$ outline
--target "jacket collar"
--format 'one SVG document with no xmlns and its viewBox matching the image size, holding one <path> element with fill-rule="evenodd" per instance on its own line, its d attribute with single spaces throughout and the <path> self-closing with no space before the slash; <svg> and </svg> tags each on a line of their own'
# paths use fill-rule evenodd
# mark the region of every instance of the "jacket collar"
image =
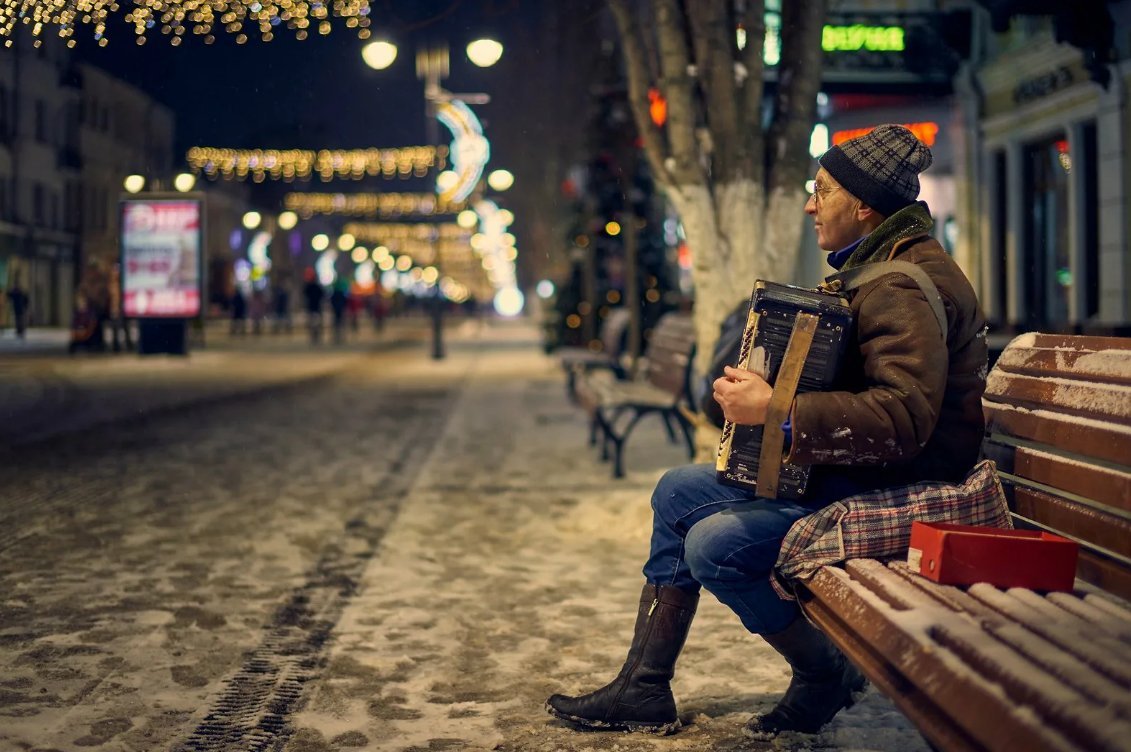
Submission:
<svg viewBox="0 0 1131 752">
<path fill-rule="evenodd" d="M 891 215 L 871 233 L 853 250 L 840 269 L 844 271 L 866 264 L 891 258 L 902 242 L 928 235 L 934 224 L 926 203 L 921 201 L 910 205 Z"/>
</svg>

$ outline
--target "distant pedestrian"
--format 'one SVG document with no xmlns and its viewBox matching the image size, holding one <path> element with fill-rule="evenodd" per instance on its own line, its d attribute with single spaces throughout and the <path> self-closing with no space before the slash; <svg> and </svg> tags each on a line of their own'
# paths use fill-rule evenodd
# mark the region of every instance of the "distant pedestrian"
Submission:
<svg viewBox="0 0 1131 752">
<path fill-rule="evenodd" d="M 303 291 L 307 324 L 311 341 L 314 344 L 321 342 L 322 318 L 322 309 L 325 292 L 316 275 L 314 269 L 308 267 L 304 273 L 305 281 Z"/>
<path fill-rule="evenodd" d="M 384 327 L 384 322 L 388 312 L 388 305 L 384 295 L 380 289 L 376 294 L 372 296 L 372 302 L 371 311 L 375 328 L 377 332 L 381 332 Z"/>
<path fill-rule="evenodd" d="M 247 305 L 247 300 L 239 286 L 237 285 L 231 301 L 231 324 L 230 333 L 233 335 L 241 335 L 246 333 Z"/>
<path fill-rule="evenodd" d="M 259 288 L 252 289 L 249 308 L 249 316 L 251 323 L 252 335 L 258 335 L 261 333 L 263 324 L 267 314 L 267 309 L 266 290 Z"/>
<path fill-rule="evenodd" d="M 116 264 L 111 268 L 108 288 L 109 298 L 109 319 L 112 341 L 112 349 L 118 353 L 121 349 L 132 350 L 133 346 L 129 323 L 125 318 L 122 306 L 120 283 L 120 267 Z"/>
<path fill-rule="evenodd" d="M 341 344 L 344 340 L 346 311 L 349 304 L 349 296 L 346 284 L 340 280 L 333 285 L 330 300 L 333 318 L 334 343 Z"/>
<path fill-rule="evenodd" d="M 365 298 L 357 289 L 349 289 L 346 311 L 347 318 L 350 330 L 356 334 L 359 330 L 361 313 L 366 307 Z"/>
<path fill-rule="evenodd" d="M 105 350 L 101 322 L 97 309 L 82 291 L 76 293 L 72 318 L 68 350 L 69 354 L 74 354 L 79 348 L 95 351 Z"/>
<path fill-rule="evenodd" d="M 275 287 L 273 291 L 273 326 L 272 331 L 277 334 L 281 332 L 291 333 L 292 329 L 292 323 L 290 313 L 289 292 L 286 287 L 280 284 Z"/>
<path fill-rule="evenodd" d="M 7 296 L 12 308 L 16 336 L 22 339 L 26 338 L 26 331 L 28 320 L 29 295 L 20 285 L 20 281 L 17 277 L 8 291 Z"/>
</svg>

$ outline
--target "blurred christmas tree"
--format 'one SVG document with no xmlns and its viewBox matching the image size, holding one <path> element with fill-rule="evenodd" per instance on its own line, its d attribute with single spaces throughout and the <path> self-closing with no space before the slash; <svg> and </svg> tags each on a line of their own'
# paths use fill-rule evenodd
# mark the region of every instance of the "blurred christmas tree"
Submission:
<svg viewBox="0 0 1131 752">
<path fill-rule="evenodd" d="M 556 345 L 598 348 L 601 325 L 611 308 L 633 305 L 639 314 L 637 325 L 629 330 L 636 335 L 638 353 L 659 315 L 679 305 L 678 276 L 675 261 L 674 232 L 665 233 L 665 220 L 675 227 L 663 197 L 657 193 L 630 112 L 619 52 L 611 51 L 604 56 L 604 82 L 593 90 L 591 115 L 587 129 L 591 159 L 583 169 L 574 169 L 562 190 L 574 203 L 574 216 L 567 237 L 571 261 L 569 277 L 559 286 L 555 303 Z M 625 351 L 634 351 L 630 342 Z"/>
</svg>

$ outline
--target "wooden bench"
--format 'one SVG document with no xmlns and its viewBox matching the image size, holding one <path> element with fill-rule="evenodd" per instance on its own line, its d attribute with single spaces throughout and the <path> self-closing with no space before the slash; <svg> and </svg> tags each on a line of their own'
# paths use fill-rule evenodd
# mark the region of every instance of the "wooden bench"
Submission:
<svg viewBox="0 0 1131 752">
<path fill-rule="evenodd" d="M 677 441 L 677 427 L 687 446 L 690 457 L 695 453 L 691 426 L 683 412 L 690 403 L 689 378 L 694 347 L 694 329 L 690 315 L 673 311 L 662 316 L 652 331 L 647 343 L 641 371 L 636 377 L 622 381 L 611 378 L 607 374 L 588 372 L 577 384 L 578 400 L 588 413 L 590 421 L 590 445 L 600 443 L 602 460 L 612 460 L 614 478 L 624 477 L 623 452 L 625 443 L 640 420 L 647 415 L 658 414 L 662 419 L 670 440 Z"/>
<path fill-rule="evenodd" d="M 608 371 L 618 379 L 624 379 L 628 376 L 622 362 L 627 330 L 632 316 L 627 308 L 620 307 L 609 310 L 602 322 L 597 350 L 586 347 L 566 347 L 559 350 L 560 363 L 567 376 L 567 394 L 572 402 L 577 402 L 576 384 L 579 378 L 589 371 L 598 370 Z"/>
<path fill-rule="evenodd" d="M 1003 590 L 984 583 L 964 588 L 938 585 L 910 571 L 905 563 L 850 559 L 843 568 L 826 566 L 798 590 L 803 609 L 916 725 L 931 745 L 940 750 L 1131 750 L 1131 608 L 1126 601 L 1131 598 L 1131 339 L 1025 334 L 1009 344 L 991 372 L 983 404 L 988 421 L 983 453 L 997 462 L 1017 528 L 1047 530 L 1078 541 L 1080 550 L 1075 593 L 1044 593 L 1018 588 Z"/>
</svg>

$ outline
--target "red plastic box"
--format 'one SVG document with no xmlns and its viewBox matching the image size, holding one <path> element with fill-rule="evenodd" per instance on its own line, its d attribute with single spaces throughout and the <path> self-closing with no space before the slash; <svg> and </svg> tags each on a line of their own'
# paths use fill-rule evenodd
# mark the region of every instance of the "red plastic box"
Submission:
<svg viewBox="0 0 1131 752">
<path fill-rule="evenodd" d="M 1019 587 L 1037 590 L 1071 591 L 1074 583 L 1079 544 L 1063 537 L 1039 531 L 1013 530 L 952 524 L 912 522 L 908 565 L 910 569 L 940 584 L 963 585 L 986 582 L 1002 588 Z"/>
</svg>

